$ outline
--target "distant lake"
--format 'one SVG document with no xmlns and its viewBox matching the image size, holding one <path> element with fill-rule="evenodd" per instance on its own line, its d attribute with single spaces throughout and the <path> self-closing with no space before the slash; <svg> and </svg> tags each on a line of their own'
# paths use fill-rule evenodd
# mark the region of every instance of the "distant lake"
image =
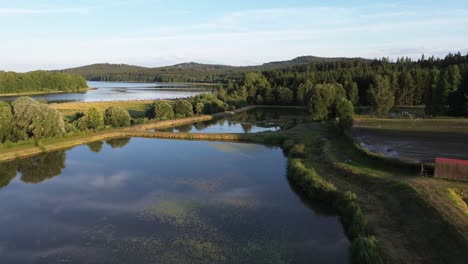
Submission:
<svg viewBox="0 0 468 264">
<path fill-rule="evenodd" d="M 81 93 L 62 93 L 54 94 L 34 95 L 30 96 L 37 100 L 45 100 L 49 102 L 86 102 L 109 101 L 136 100 L 169 99 L 182 98 L 190 97 L 205 92 L 212 92 L 209 87 L 198 86 L 189 84 L 157 83 L 134 83 L 112 82 L 102 82 L 88 81 L 88 86 L 94 89 Z M 15 100 L 19 96 L 0 96 L 0 100 L 11 101 Z"/>
<path fill-rule="evenodd" d="M 33 157 L 0 164 L 0 263 L 28 264 L 33 263 L 136 263 L 314 263 L 349 263 L 349 243 L 338 216 L 330 208 L 304 200 L 289 184 L 286 174 L 286 160 L 280 148 L 253 144 L 195 141 L 176 141 L 155 139 L 125 138 L 75 147 L 73 149 L 41 154 Z"/>
</svg>

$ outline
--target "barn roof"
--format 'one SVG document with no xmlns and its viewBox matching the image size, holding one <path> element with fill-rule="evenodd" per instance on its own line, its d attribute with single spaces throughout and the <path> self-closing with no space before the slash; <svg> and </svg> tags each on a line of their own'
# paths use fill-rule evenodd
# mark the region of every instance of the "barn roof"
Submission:
<svg viewBox="0 0 468 264">
<path fill-rule="evenodd" d="M 458 164 L 467 165 L 468 167 L 468 160 L 453 159 L 445 158 L 441 158 L 437 157 L 435 161 L 437 163 L 443 163 L 454 164 Z"/>
</svg>

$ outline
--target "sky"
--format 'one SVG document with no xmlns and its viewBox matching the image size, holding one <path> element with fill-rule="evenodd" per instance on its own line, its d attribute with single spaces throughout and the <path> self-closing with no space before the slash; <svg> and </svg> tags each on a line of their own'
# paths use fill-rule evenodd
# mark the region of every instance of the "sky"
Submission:
<svg viewBox="0 0 468 264">
<path fill-rule="evenodd" d="M 418 58 L 423 54 L 443 57 L 449 52 L 468 53 L 468 0 L 424 1 L 420 0 L 404 1 L 335 0 L 329 1 L 247 0 L 187 1 L 173 0 L 169 1 L 155 0 L 53 0 L 49 1 L 31 0 L 0 0 L 0 71 L 21 71 L 59 69 L 95 63 L 121 63 L 153 67 L 169 65 L 185 62 L 193 62 L 235 65 L 256 65 L 271 61 L 288 60 L 299 56 L 310 55 L 328 57 L 354 57 L 375 58 L 388 57 L 392 59 L 403 56 Z"/>
</svg>

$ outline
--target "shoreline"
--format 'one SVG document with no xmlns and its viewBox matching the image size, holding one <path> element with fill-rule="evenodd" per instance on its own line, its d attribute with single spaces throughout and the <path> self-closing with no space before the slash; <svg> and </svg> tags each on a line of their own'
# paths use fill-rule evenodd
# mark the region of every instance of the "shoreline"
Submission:
<svg viewBox="0 0 468 264">
<path fill-rule="evenodd" d="M 76 93 L 83 93 L 93 89 L 94 88 L 88 87 L 86 88 L 81 88 L 75 91 L 46 91 L 36 92 L 16 93 L 0 94 L 0 99 L 3 97 L 10 97 L 23 96 L 40 95 L 57 94 Z"/>
</svg>

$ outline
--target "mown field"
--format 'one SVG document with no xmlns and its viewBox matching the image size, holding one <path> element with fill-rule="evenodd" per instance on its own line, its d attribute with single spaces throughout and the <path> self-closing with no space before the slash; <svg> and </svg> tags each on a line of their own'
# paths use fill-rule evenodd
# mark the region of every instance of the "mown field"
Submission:
<svg viewBox="0 0 468 264">
<path fill-rule="evenodd" d="M 118 106 L 126 108 L 130 114 L 133 118 L 137 118 L 144 117 L 145 113 L 150 107 L 154 100 L 139 100 L 137 101 L 123 101 L 101 102 L 80 102 L 58 103 L 50 104 L 50 106 L 60 111 L 64 116 L 68 118 L 72 117 L 75 113 L 80 112 L 85 112 L 89 109 L 94 107 L 95 108 L 102 113 L 109 107 L 114 106 Z"/>
</svg>

